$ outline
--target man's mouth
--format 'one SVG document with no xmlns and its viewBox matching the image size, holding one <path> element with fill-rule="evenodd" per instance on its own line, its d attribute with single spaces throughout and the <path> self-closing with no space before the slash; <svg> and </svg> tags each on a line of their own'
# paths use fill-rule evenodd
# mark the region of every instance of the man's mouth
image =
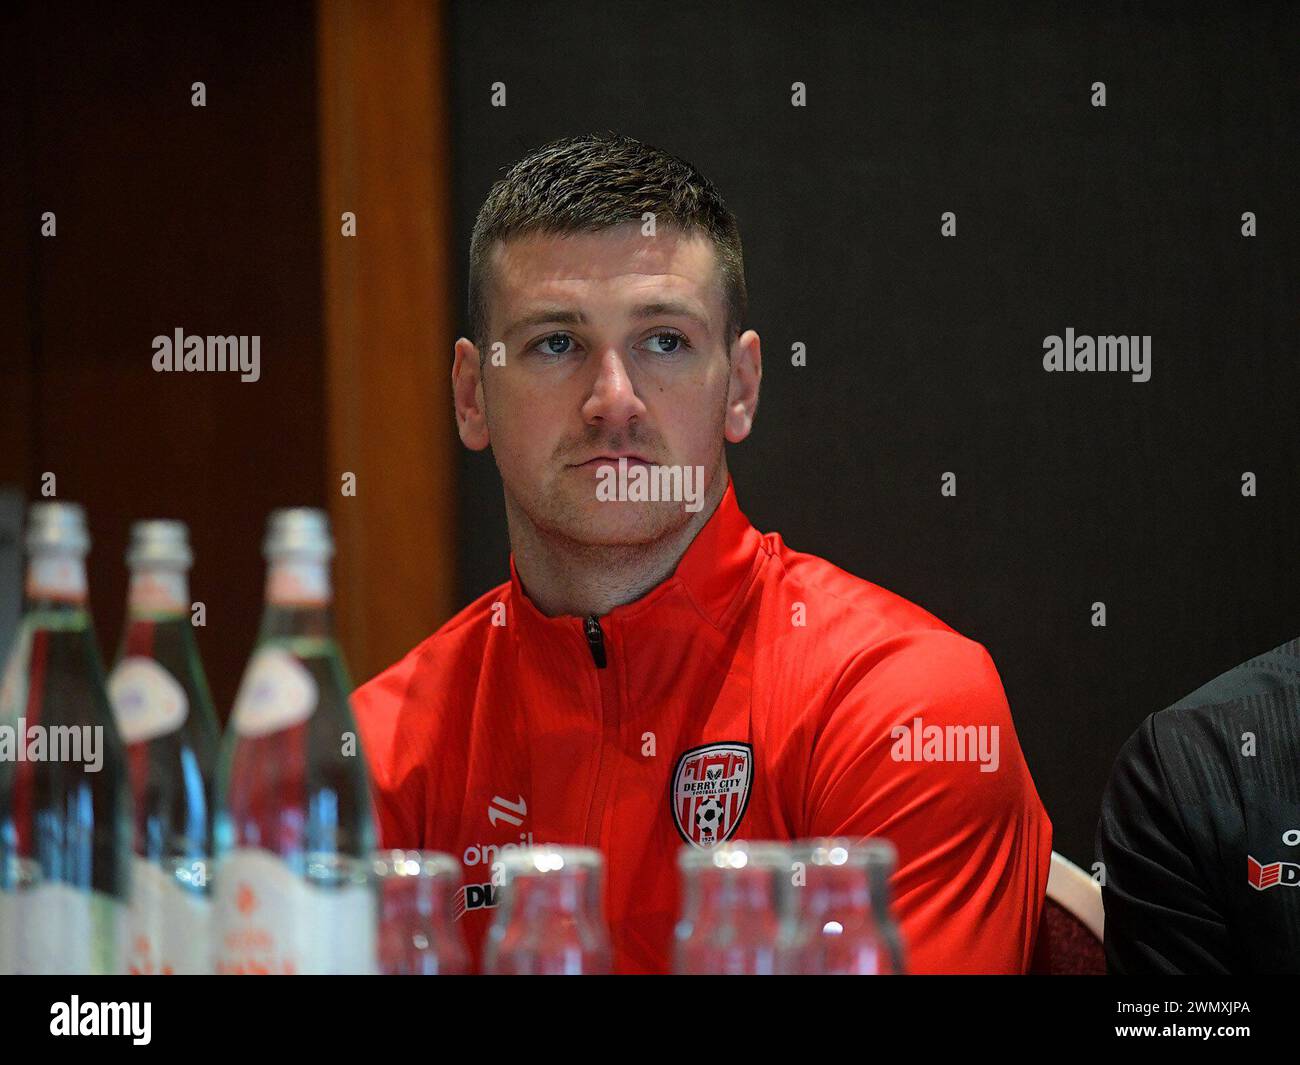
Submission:
<svg viewBox="0 0 1300 1065">
<path fill-rule="evenodd" d="M 648 460 L 639 455 L 631 454 L 621 455 L 602 455 L 594 457 L 582 463 L 574 464 L 575 468 L 590 467 L 604 465 L 618 466 L 620 459 L 625 459 L 628 465 L 651 465 Z"/>
</svg>

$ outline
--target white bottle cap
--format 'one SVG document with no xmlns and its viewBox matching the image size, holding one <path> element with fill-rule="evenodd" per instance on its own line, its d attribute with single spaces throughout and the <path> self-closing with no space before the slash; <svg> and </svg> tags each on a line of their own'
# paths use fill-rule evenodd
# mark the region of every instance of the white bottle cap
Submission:
<svg viewBox="0 0 1300 1065">
<path fill-rule="evenodd" d="M 189 544 L 187 526 L 181 521 L 156 519 L 134 522 L 131 528 L 131 540 L 126 556 L 127 563 L 132 569 L 144 566 L 160 566 L 187 570 L 192 566 L 193 556 Z"/>
<path fill-rule="evenodd" d="M 29 507 L 26 540 L 26 546 L 29 554 L 50 551 L 64 552 L 83 556 L 88 553 L 90 545 L 84 509 L 78 504 L 59 501 L 36 502 Z"/>
<path fill-rule="evenodd" d="M 334 551 L 327 514 L 322 510 L 310 508 L 284 508 L 273 511 L 269 518 L 267 535 L 263 546 L 264 554 L 269 562 L 289 558 L 320 560 L 331 558 Z"/>
</svg>

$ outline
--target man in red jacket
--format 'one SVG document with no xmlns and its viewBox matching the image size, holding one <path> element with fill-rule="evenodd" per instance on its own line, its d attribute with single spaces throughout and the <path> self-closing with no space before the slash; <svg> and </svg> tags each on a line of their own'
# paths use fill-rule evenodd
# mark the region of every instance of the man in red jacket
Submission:
<svg viewBox="0 0 1300 1065">
<path fill-rule="evenodd" d="M 453 375 L 458 433 L 471 450 L 491 446 L 502 479 L 511 545 L 510 580 L 479 598 L 355 694 L 354 705 L 373 774 L 384 845 L 447 851 L 465 864 L 460 918 L 476 962 L 493 912 L 492 863 L 505 850 L 533 841 L 599 848 L 607 862 L 606 907 L 618 971 L 666 972 L 678 906 L 677 851 L 732 840 L 887 837 L 899 852 L 891 889 L 911 972 L 1021 972 L 1029 963 L 1047 880 L 1052 831 L 1022 756 L 998 674 L 987 652 L 917 606 L 754 528 L 740 511 L 723 447 L 749 436 L 762 379 L 759 336 L 748 329 L 738 226 L 713 186 L 687 163 L 626 137 L 599 135 L 562 140 L 531 153 L 494 186 L 478 217 L 471 246 L 471 338 L 456 342 Z M 716 797 L 690 786 L 701 778 L 720 781 Z"/>
</svg>

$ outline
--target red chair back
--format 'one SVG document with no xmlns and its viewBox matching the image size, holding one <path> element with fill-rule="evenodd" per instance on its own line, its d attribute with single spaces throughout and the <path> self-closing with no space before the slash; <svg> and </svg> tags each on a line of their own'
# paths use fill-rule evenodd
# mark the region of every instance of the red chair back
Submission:
<svg viewBox="0 0 1300 1065">
<path fill-rule="evenodd" d="M 1106 975 L 1106 968 L 1103 943 L 1086 924 L 1049 896 L 1045 901 L 1029 973 L 1040 975 Z"/>
</svg>

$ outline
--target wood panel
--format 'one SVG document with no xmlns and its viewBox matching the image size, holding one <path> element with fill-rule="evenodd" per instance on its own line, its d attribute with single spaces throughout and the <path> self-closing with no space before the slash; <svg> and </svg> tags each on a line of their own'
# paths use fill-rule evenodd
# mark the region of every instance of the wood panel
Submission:
<svg viewBox="0 0 1300 1065">
<path fill-rule="evenodd" d="M 324 0 L 318 5 L 318 32 L 324 309 L 327 380 L 327 490 L 338 544 L 338 624 L 357 683 L 390 664 L 455 611 L 454 427 L 449 379 L 453 333 L 448 96 L 442 4 L 427 2 L 354 3 Z M 356 236 L 342 235 L 344 211 L 356 215 Z M 356 477 L 356 496 L 344 496 L 342 478 L 349 472 Z"/>
</svg>

